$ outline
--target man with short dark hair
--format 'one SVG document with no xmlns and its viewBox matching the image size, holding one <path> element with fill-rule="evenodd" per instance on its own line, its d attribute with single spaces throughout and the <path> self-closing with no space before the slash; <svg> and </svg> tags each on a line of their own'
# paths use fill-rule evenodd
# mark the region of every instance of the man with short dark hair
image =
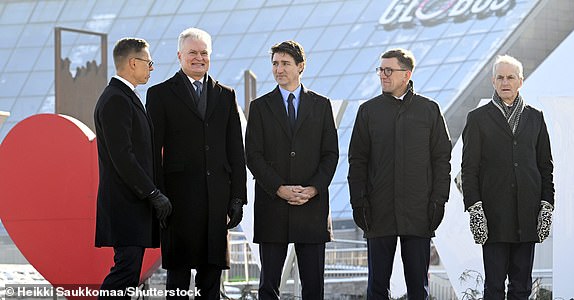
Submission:
<svg viewBox="0 0 574 300">
<path fill-rule="evenodd" d="M 145 248 L 156 248 L 160 246 L 159 225 L 164 224 L 172 209 L 170 202 L 156 187 L 154 182 L 153 135 L 153 127 L 135 89 L 136 86 L 147 82 L 153 69 L 148 43 L 143 39 L 125 38 L 117 42 L 113 51 L 113 56 L 116 72 L 98 100 L 94 115 L 97 141 L 99 170 L 99 181 L 96 223 L 96 247 L 114 247 L 114 265 L 101 286 L 101 290 L 124 290 L 138 285 Z"/>
<path fill-rule="evenodd" d="M 535 247 L 535 243 L 542 242 L 549 236 L 554 204 L 553 164 L 548 133 L 542 112 L 525 103 L 519 91 L 523 83 L 523 67 L 519 60 L 507 55 L 497 57 L 493 65 L 492 82 L 495 91 L 491 102 L 470 112 L 463 132 L 462 185 L 465 208 L 470 213 L 470 228 L 476 243 L 482 245 L 484 268 L 485 272 L 484 299 L 505 299 L 505 282 L 508 276 L 507 299 L 528 299 L 532 290 L 532 272 Z"/>
<path fill-rule="evenodd" d="M 295 41 L 287 41 L 274 45 L 271 50 L 272 71 L 278 86 L 271 92 L 258 98 L 251 102 L 246 135 L 246 150 L 247 164 L 255 178 L 254 229 L 254 242 L 260 245 L 261 271 L 259 289 L 259 300 L 280 299 L 279 285 L 289 243 L 294 243 L 302 286 L 302 300 L 323 299 L 325 243 L 331 240 L 331 229 L 328 187 L 334 174 L 338 160 L 338 144 L 332 109 L 329 99 L 310 90 L 301 84 L 301 76 L 305 67 L 306 60 L 303 47 Z"/>
<path fill-rule="evenodd" d="M 382 85 L 382 94 L 362 104 L 358 110 L 349 147 L 349 170 L 348 179 L 353 216 L 356 223 L 364 232 L 368 247 L 368 290 L 367 299 L 390 299 L 390 280 L 397 241 L 400 237 L 402 261 L 409 299 L 429 299 L 428 272 L 430 257 L 430 239 L 441 222 L 444 214 L 444 206 L 449 197 L 451 143 L 444 119 L 436 102 L 415 92 L 411 78 L 415 65 L 414 55 L 406 49 L 392 49 L 382 54 L 380 64 L 376 69 Z"/>
</svg>

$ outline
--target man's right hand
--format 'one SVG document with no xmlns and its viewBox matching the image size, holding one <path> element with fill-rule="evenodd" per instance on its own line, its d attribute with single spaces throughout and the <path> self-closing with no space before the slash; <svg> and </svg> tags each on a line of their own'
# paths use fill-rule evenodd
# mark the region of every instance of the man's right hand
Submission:
<svg viewBox="0 0 574 300">
<path fill-rule="evenodd" d="M 468 208 L 470 216 L 470 229 L 473 235 L 476 244 L 484 245 L 488 238 L 488 229 L 486 217 L 482 205 L 482 201 L 479 201 L 474 204 Z"/>
<path fill-rule="evenodd" d="M 160 222 L 160 227 L 165 228 L 166 226 L 166 221 L 167 217 L 171 214 L 172 210 L 172 206 L 168 198 L 164 195 L 157 189 L 151 194 L 147 198 L 153 206 L 156 211 L 157 216 Z"/>
</svg>

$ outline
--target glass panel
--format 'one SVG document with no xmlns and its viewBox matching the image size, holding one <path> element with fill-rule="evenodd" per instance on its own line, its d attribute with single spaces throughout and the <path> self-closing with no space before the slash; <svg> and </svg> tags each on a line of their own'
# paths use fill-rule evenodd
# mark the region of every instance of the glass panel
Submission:
<svg viewBox="0 0 574 300">
<path fill-rule="evenodd" d="M 11 49 L 15 47 L 21 35 L 24 28 L 24 26 L 22 25 L 4 25 L 0 26 L 0 37 L 2 38 L 2 42 L 0 44 L 0 48 L 9 48 Z"/>
<path fill-rule="evenodd" d="M 222 30 L 222 33 L 229 34 L 241 34 L 246 33 L 249 26 L 257 13 L 257 10 L 240 10 L 232 12 Z"/>
<path fill-rule="evenodd" d="M 4 67 L 8 60 L 12 52 L 12 49 L 0 49 L 0 73 L 2 72 Z"/>
<path fill-rule="evenodd" d="M 137 32 L 137 36 L 143 37 L 147 40 L 158 39 L 163 37 L 167 26 L 170 24 L 172 17 L 170 16 L 163 16 L 159 17 L 149 16 L 144 19 L 144 20 Z M 174 37 L 175 40 L 178 37 Z"/>
<path fill-rule="evenodd" d="M 348 50 L 341 50 L 335 51 L 323 68 L 321 72 L 321 76 L 325 76 L 338 75 L 336 76 L 344 75 L 349 70 L 348 65 L 351 63 L 352 59 L 356 54 L 356 49 L 350 49 Z"/>
<path fill-rule="evenodd" d="M 48 39 L 54 39 L 53 32 L 54 32 L 54 28 L 50 26 L 46 26 L 45 24 L 28 24 L 25 28 L 21 35 L 18 45 L 18 47 L 43 47 Z"/>
<path fill-rule="evenodd" d="M 156 62 L 160 64 L 169 64 L 178 62 L 177 51 L 177 40 L 170 41 L 166 41 L 162 40 L 160 41 L 150 41 L 151 53 L 152 59 Z"/>
<path fill-rule="evenodd" d="M 173 40 L 175 45 L 177 45 L 177 40 L 181 32 L 186 29 L 190 27 L 196 26 L 199 24 L 199 20 L 202 16 L 199 14 L 191 14 L 183 15 L 179 14 L 174 16 L 172 20 L 164 34 L 162 38 L 168 40 Z M 211 36 L 213 40 L 216 36 Z"/>
<path fill-rule="evenodd" d="M 21 94 L 28 96 L 43 96 L 48 93 L 50 88 L 54 82 L 54 71 L 44 71 L 42 72 L 31 72 L 30 75 L 25 84 Z"/>
<path fill-rule="evenodd" d="M 56 17 L 60 15 L 60 12 L 64 6 L 65 1 L 36 1 L 36 5 L 33 13 L 31 18 L 29 22 L 31 23 L 40 22 L 51 22 L 55 21 Z"/>
<path fill-rule="evenodd" d="M 277 24 L 277 20 L 280 20 L 283 16 L 285 12 L 285 7 L 274 7 L 270 8 L 264 8 L 259 10 L 256 18 L 252 21 L 249 32 L 256 32 L 273 30 Z"/>
<path fill-rule="evenodd" d="M 86 30 L 96 32 L 108 32 L 110 29 L 117 15 L 113 14 L 99 14 L 97 15 L 92 15 L 91 19 L 87 21 L 86 25 L 85 26 Z"/>
<path fill-rule="evenodd" d="M 265 0 L 239 0 L 235 8 L 235 9 L 239 9 L 254 8 L 256 9 L 263 6 Z"/>
<path fill-rule="evenodd" d="M 343 2 L 338 2 L 328 3 L 320 2 L 315 8 L 313 12 L 305 24 L 304 27 L 320 26 L 324 26 L 329 25 L 330 22 L 341 7 Z"/>
<path fill-rule="evenodd" d="M 378 25 L 379 20 L 383 12 L 382 6 L 380 1 L 369 1 L 368 7 L 366 8 L 360 16 L 359 21 L 375 25 Z"/>
<path fill-rule="evenodd" d="M 340 46 L 340 48 L 352 48 L 356 49 L 365 44 L 368 39 L 373 32 L 374 28 L 373 26 L 366 25 L 360 24 L 356 24 L 352 26 L 351 31 L 347 33 L 343 41 Z"/>
<path fill-rule="evenodd" d="M 178 9 L 180 5 L 181 1 L 182 0 L 171 0 L 168 2 L 160 1 L 156 1 L 155 4 L 152 9 L 150 14 L 157 15 L 164 15 L 168 14 L 170 15 L 178 12 Z M 197 2 L 201 2 L 199 1 L 194 1 L 194 5 Z M 226 2 L 232 2 L 230 1 L 223 1 Z"/>
<path fill-rule="evenodd" d="M 86 1 L 67 1 L 65 6 L 61 14 L 60 13 L 59 21 L 81 21 L 89 19 L 90 13 L 95 2 L 94 0 L 88 0 Z M 82 27 L 77 27 L 80 28 Z"/>
<path fill-rule="evenodd" d="M 44 98 L 42 97 L 19 97 L 13 106 L 10 112 L 10 118 L 17 120 L 21 120 L 37 113 L 41 106 Z"/>
<path fill-rule="evenodd" d="M 266 45 L 267 39 L 269 35 L 268 33 L 261 33 L 257 34 L 247 34 L 243 36 L 241 42 L 238 44 L 229 44 L 225 45 L 230 51 L 234 51 L 233 56 L 240 57 L 254 57 L 262 54 L 267 52 L 267 48 L 271 46 Z"/>
<path fill-rule="evenodd" d="M 431 67 L 427 67 L 421 66 L 423 67 L 416 67 L 413 73 L 412 78 L 414 85 L 415 92 L 416 91 L 420 89 L 422 90 L 426 83 L 434 72 L 436 68 L 436 66 Z"/>
<path fill-rule="evenodd" d="M 413 51 L 412 52 L 415 57 L 417 67 L 418 66 L 425 63 L 425 58 L 427 54 L 430 50 L 434 41 L 421 41 L 413 43 L 409 50 Z"/>
<path fill-rule="evenodd" d="M 379 46 L 388 47 L 389 44 L 394 40 L 394 36 L 399 32 L 398 30 L 392 31 L 386 31 L 381 29 L 383 28 L 377 28 L 371 36 L 369 40 L 368 41 L 366 46 Z"/>
<path fill-rule="evenodd" d="M 320 27 L 318 28 L 313 28 L 303 29 L 297 34 L 297 38 L 294 39 L 301 44 L 306 51 L 306 52 L 310 52 L 313 51 L 314 47 L 317 42 L 318 39 L 321 35 L 324 30 L 324 28 Z"/>
<path fill-rule="evenodd" d="M 321 69 L 325 66 L 332 52 L 320 52 L 318 53 L 307 53 L 307 63 L 305 69 L 303 73 L 303 78 L 308 78 L 316 76 L 322 73 Z"/>
<path fill-rule="evenodd" d="M 206 13 L 202 15 L 201 19 L 198 24 L 200 24 L 202 29 L 209 33 L 213 36 L 218 34 L 229 15 L 229 12 L 215 12 L 211 13 Z"/>
<path fill-rule="evenodd" d="M 24 2 L 10 2 L 5 5 L 0 16 L 0 24 L 22 24 L 24 20 L 28 20 L 34 9 L 36 2 L 30 1 Z"/>
<path fill-rule="evenodd" d="M 229 11 L 233 10 L 236 5 L 237 1 L 225 0 L 227 1 L 208 1 L 211 2 L 211 3 L 206 10 L 207 12 L 218 11 Z M 202 2 L 200 1 L 193 1 L 193 6 L 195 6 L 196 2 Z"/>
<path fill-rule="evenodd" d="M 239 35 L 219 35 L 212 41 L 212 45 L 213 51 L 211 57 L 212 60 L 221 60 L 233 57 L 236 53 L 234 52 L 239 50 L 238 47 L 242 37 Z"/>
<path fill-rule="evenodd" d="M 0 81 L 0 90 L 2 90 L 2 95 L 6 97 L 14 97 L 18 96 L 23 85 L 28 76 L 28 73 L 17 73 L 5 73 L 1 74 Z"/>
<path fill-rule="evenodd" d="M 262 81 L 269 80 L 273 80 L 272 71 L 272 65 L 270 55 L 265 55 L 267 56 L 262 56 L 256 57 L 253 61 L 250 66 L 250 70 L 256 75 L 257 79 L 258 86 Z"/>
<path fill-rule="evenodd" d="M 280 30 L 289 29 L 297 30 L 301 28 L 301 24 L 305 22 L 313 10 L 316 5 L 312 4 L 313 5 L 291 5 L 281 20 L 277 25 L 276 30 Z M 294 20 L 294 16 L 296 16 L 296 23 Z"/>
<path fill-rule="evenodd" d="M 22 71 L 29 72 L 33 67 L 35 63 L 41 48 L 21 48 L 13 52 L 8 62 L 5 67 L 5 72 Z"/>
<path fill-rule="evenodd" d="M 302 83 L 308 88 L 315 91 L 320 94 L 329 96 L 330 92 L 338 78 L 339 77 L 335 77 L 332 76 L 328 77 L 315 77 L 314 81 L 307 80 Z"/>
<path fill-rule="evenodd" d="M 365 13 L 364 10 L 368 2 L 366 1 L 344 1 L 343 5 L 335 17 L 330 24 L 342 24 L 353 23 L 357 21 L 359 17 Z"/>
<path fill-rule="evenodd" d="M 370 47 L 361 49 L 352 59 L 353 62 L 345 72 L 350 73 L 362 73 L 363 77 L 367 73 L 377 78 L 375 68 L 379 66 L 380 59 L 379 58 L 381 54 L 382 49 L 378 47 Z"/>
<path fill-rule="evenodd" d="M 118 19 L 123 19 L 127 17 L 142 17 L 147 16 L 151 6 L 155 1 L 153 0 L 127 0 L 120 14 L 120 18 Z M 195 1 L 198 3 L 203 3 L 200 1 Z M 161 1 L 158 3 L 166 3 Z M 133 30 L 128 32 L 134 32 Z"/>
<path fill-rule="evenodd" d="M 429 80 L 425 86 L 424 85 L 424 90 L 434 91 L 443 89 L 447 86 L 448 82 L 454 74 L 458 67 L 458 64 L 444 64 L 439 66 L 436 70 L 432 76 L 432 80 Z"/>
<path fill-rule="evenodd" d="M 441 64 L 446 57 L 450 52 L 459 39 L 457 38 L 449 38 L 447 39 L 442 39 L 437 42 L 428 53 L 423 64 L 427 65 L 436 64 Z"/>
<path fill-rule="evenodd" d="M 326 29 L 319 37 L 316 45 L 313 50 L 314 51 L 329 50 L 338 49 L 340 43 L 347 33 L 349 29 L 349 25 L 341 25 L 339 26 L 331 26 Z"/>
<path fill-rule="evenodd" d="M 471 53 L 477 46 L 482 38 L 481 36 L 473 35 L 469 35 L 462 38 L 459 43 L 455 46 L 446 58 L 445 62 L 462 62 L 466 61 L 468 57 Z"/>
<path fill-rule="evenodd" d="M 358 86 L 359 81 L 363 75 L 351 75 L 343 74 L 339 77 L 339 81 L 335 84 L 333 88 L 328 95 L 331 99 L 336 100 L 346 100 L 351 96 L 349 95 L 356 92 L 354 87 Z"/>
</svg>

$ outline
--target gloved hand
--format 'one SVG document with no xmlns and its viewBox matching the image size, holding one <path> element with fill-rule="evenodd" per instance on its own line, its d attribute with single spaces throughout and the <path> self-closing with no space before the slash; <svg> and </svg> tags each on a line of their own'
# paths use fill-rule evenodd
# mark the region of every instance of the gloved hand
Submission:
<svg viewBox="0 0 574 300">
<path fill-rule="evenodd" d="M 538 234 L 539 242 L 542 242 L 549 236 L 551 228 L 552 220 L 552 213 L 554 208 L 553 205 L 546 201 L 542 200 L 540 209 L 538 217 L 537 232 Z"/>
<path fill-rule="evenodd" d="M 431 231 L 435 231 L 441 223 L 444 216 L 444 209 L 445 203 L 440 201 L 431 200 L 429 203 L 428 208 L 428 215 L 430 223 L 430 229 Z"/>
<path fill-rule="evenodd" d="M 357 207 L 353 208 L 353 218 L 358 227 L 359 227 L 365 232 L 369 231 L 370 227 L 369 228 L 370 216 L 370 207 L 366 206 L 368 207 Z"/>
<path fill-rule="evenodd" d="M 475 243 L 479 244 L 484 245 L 488 238 L 488 230 L 487 221 L 482 205 L 482 201 L 479 201 L 474 204 L 468 208 L 470 216 L 470 229 L 474 237 Z"/>
<path fill-rule="evenodd" d="M 167 228 L 167 217 L 171 214 L 172 210 L 172 206 L 168 198 L 164 195 L 157 189 L 151 193 L 146 199 L 150 202 L 156 211 L 157 218 L 159 219 L 161 228 Z"/>
<path fill-rule="evenodd" d="M 230 202 L 228 210 L 228 215 L 230 219 L 227 225 L 227 229 L 230 229 L 236 227 L 241 222 L 243 215 L 243 202 L 241 199 L 237 198 L 233 198 Z"/>
</svg>

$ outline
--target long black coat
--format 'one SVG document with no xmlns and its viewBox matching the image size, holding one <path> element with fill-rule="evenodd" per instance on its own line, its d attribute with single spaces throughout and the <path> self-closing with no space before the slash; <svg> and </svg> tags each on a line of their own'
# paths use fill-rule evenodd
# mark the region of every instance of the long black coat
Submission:
<svg viewBox="0 0 574 300">
<path fill-rule="evenodd" d="M 542 199 L 554 205 L 553 165 L 549 137 L 542 112 L 526 105 L 520 118 L 518 127 L 514 136 L 502 112 L 490 101 L 489 103 L 470 112 L 467 117 L 467 122 L 463 132 L 462 184 L 465 208 L 466 209 L 478 201 L 482 201 L 486 217 L 489 234 L 487 242 L 537 242 L 537 218 Z"/>
<path fill-rule="evenodd" d="M 215 81 L 209 76 L 204 87 L 207 91 L 207 110 L 204 122 L 200 116 L 192 97 L 183 80 L 188 80 L 177 72 L 173 77 L 148 89 L 146 106 L 154 124 L 156 147 L 156 154 L 161 160 L 159 175 L 162 189 L 173 203 L 173 212 L 168 221 L 168 228 L 162 232 L 162 264 L 165 269 L 180 268 L 194 268 L 207 263 L 227 268 L 228 264 L 227 231 L 226 227 L 229 202 L 233 198 L 246 199 L 246 174 L 244 152 L 240 121 L 234 90 Z"/>
<path fill-rule="evenodd" d="M 304 243 L 319 243 L 331 241 L 331 226 L 328 187 L 334 174 L 338 160 L 338 142 L 330 100 L 302 86 L 294 134 L 291 131 L 286 110 L 279 88 L 277 86 L 273 91 L 251 102 L 246 135 L 246 150 L 247 164 L 255 178 L 254 229 L 254 242 L 279 243 L 299 242 Z M 314 186 L 319 193 L 304 205 L 292 206 L 275 194 L 281 185 L 291 185 Z"/>
<path fill-rule="evenodd" d="M 98 190 L 95 245 L 99 247 L 106 246 L 128 246 L 159 247 L 159 226 L 152 207 L 148 201 L 144 199 L 154 190 L 153 132 L 152 125 L 141 102 L 130 88 L 118 79 L 112 78 L 97 102 L 94 115 L 97 141 L 99 169 L 99 186 Z"/>
<path fill-rule="evenodd" d="M 437 103 L 421 95 L 414 93 L 410 82 L 409 90 L 402 101 L 387 94 L 382 94 L 362 104 L 357 114 L 349 147 L 349 173 L 348 178 L 352 208 L 368 206 L 369 230 L 364 233 L 366 238 L 400 235 L 423 237 L 432 237 L 435 233 L 430 229 L 429 201 L 444 203 L 448 200 L 450 184 L 450 170 L 451 144 L 446 125 Z"/>
</svg>

